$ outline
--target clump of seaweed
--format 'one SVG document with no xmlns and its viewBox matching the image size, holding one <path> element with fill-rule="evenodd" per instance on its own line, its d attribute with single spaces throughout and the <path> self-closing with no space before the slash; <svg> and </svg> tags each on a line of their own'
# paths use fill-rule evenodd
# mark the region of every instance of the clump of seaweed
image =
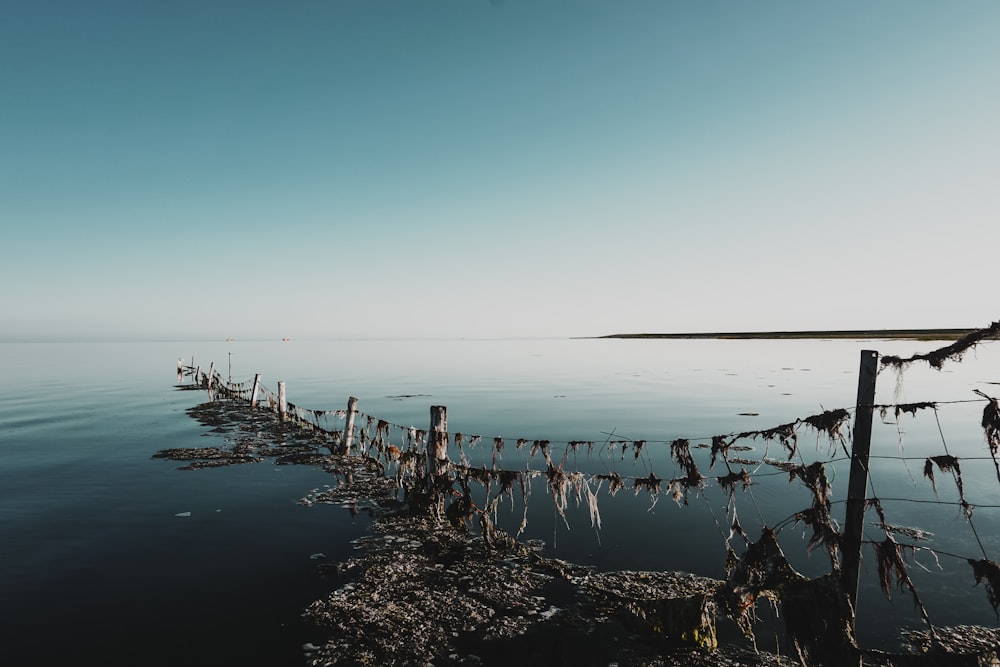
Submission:
<svg viewBox="0 0 1000 667">
<path fill-rule="evenodd" d="M 548 488 L 553 494 L 555 509 L 569 529 L 569 523 L 564 510 L 568 507 L 568 498 L 570 494 L 574 494 L 578 506 L 584 499 L 587 503 L 592 525 L 596 529 L 601 529 L 601 518 L 598 510 L 597 497 L 593 492 L 583 474 L 579 472 L 568 473 L 563 470 L 561 465 L 556 467 L 549 464 L 545 474 Z"/>
<path fill-rule="evenodd" d="M 612 472 L 605 474 L 599 474 L 594 477 L 600 481 L 607 480 L 609 484 L 608 492 L 613 498 L 625 485 L 624 480 L 622 476 L 616 472 Z"/>
<path fill-rule="evenodd" d="M 850 414 L 845 408 L 826 411 L 820 414 L 811 416 L 803 419 L 802 421 L 819 432 L 825 433 L 831 441 L 844 442 L 844 436 L 841 430 L 846 422 Z"/>
<path fill-rule="evenodd" d="M 938 403 L 934 402 L 917 402 L 913 403 L 890 405 L 885 405 L 879 406 L 880 415 L 884 422 L 887 417 L 890 408 L 894 409 L 895 419 L 898 421 L 901 414 L 908 414 L 914 417 L 917 411 L 925 409 L 936 409 Z"/>
<path fill-rule="evenodd" d="M 639 458 L 642 448 L 645 446 L 646 442 L 645 440 L 638 440 L 633 442 L 634 457 L 636 460 Z"/>
<path fill-rule="evenodd" d="M 887 532 L 885 540 L 872 543 L 876 558 L 876 563 L 880 587 L 887 599 L 891 600 L 893 583 L 902 591 L 905 587 L 911 594 L 915 606 L 928 628 L 932 628 L 927 612 L 921 601 L 909 574 L 904 559 L 904 553 L 908 552 L 912 555 L 914 547 L 897 543 L 891 533 Z"/>
<path fill-rule="evenodd" d="M 1000 450 L 1000 402 L 995 398 L 989 396 L 978 389 L 974 392 L 987 399 L 988 403 L 984 409 L 981 424 L 984 431 L 985 438 L 991 454 L 997 473 L 998 481 L 1000 481 L 1000 463 L 997 459 L 998 448 Z"/>
<path fill-rule="evenodd" d="M 810 555 L 817 546 L 825 546 L 830 554 L 833 565 L 840 566 L 835 556 L 839 552 L 840 534 L 833 526 L 829 508 L 817 505 L 812 506 L 793 515 L 795 524 L 802 523 L 812 528 L 813 532 L 806 545 L 806 552 Z"/>
<path fill-rule="evenodd" d="M 952 473 L 955 479 L 960 499 L 964 501 L 964 492 L 959 459 L 950 455 L 940 455 L 927 458 L 924 467 L 923 472 L 924 476 L 930 480 L 935 495 L 937 495 L 937 491 L 934 474 L 934 465 L 936 465 L 941 472 L 948 472 Z"/>
<path fill-rule="evenodd" d="M 493 468 L 496 468 L 498 463 L 502 461 L 502 453 L 504 445 L 504 438 L 497 436 L 492 439 L 493 440 L 492 459 L 491 464 Z"/>
<path fill-rule="evenodd" d="M 651 472 L 648 477 L 642 478 L 636 478 L 633 483 L 633 487 L 636 493 L 641 489 L 646 489 L 649 493 L 651 497 L 651 508 L 656 504 L 659 492 L 661 487 L 662 479 L 658 478 Z"/>
<path fill-rule="evenodd" d="M 1000 337 L 1000 321 L 992 323 L 989 327 L 971 332 L 957 341 L 949 345 L 927 353 L 917 354 L 907 358 L 902 358 L 892 355 L 883 356 L 881 360 L 882 366 L 892 366 L 898 368 L 902 368 L 916 361 L 923 360 L 927 361 L 931 367 L 940 370 L 943 366 L 945 361 L 950 360 L 959 361 L 967 351 L 986 339 Z"/>
<path fill-rule="evenodd" d="M 715 464 L 718 456 L 721 454 L 723 460 L 727 460 L 727 453 L 733 441 L 727 440 L 726 436 L 717 435 L 712 438 L 710 463 L 709 468 L 711 469 Z"/>
<path fill-rule="evenodd" d="M 549 450 L 550 440 L 533 440 L 529 455 L 529 459 L 533 459 L 537 452 L 540 451 L 549 466 L 551 466 L 551 459 Z"/>
<path fill-rule="evenodd" d="M 788 452 L 788 459 L 791 460 L 797 451 L 797 434 L 795 428 L 799 422 L 791 422 L 751 434 L 755 437 L 758 435 L 768 442 L 774 439 L 778 439 L 780 443 Z"/>
<path fill-rule="evenodd" d="M 742 466 L 739 472 L 730 472 L 728 475 L 716 478 L 721 488 L 729 494 L 730 498 L 734 495 L 736 484 L 740 483 L 744 492 L 750 487 L 752 483 L 750 475 Z"/>
<path fill-rule="evenodd" d="M 892 599 L 893 578 L 900 590 L 911 584 L 907 569 L 903 559 L 904 546 L 898 543 L 889 535 L 884 541 L 873 543 L 876 559 L 879 583 L 880 587 L 887 599 Z"/>
<path fill-rule="evenodd" d="M 830 555 L 831 565 L 835 568 L 839 567 L 838 558 L 841 535 L 834 526 L 831 514 L 831 504 L 829 498 L 831 488 L 823 463 L 818 461 L 808 466 L 797 466 L 789 470 L 789 483 L 798 477 L 813 495 L 812 505 L 808 508 L 796 513 L 793 517 L 796 524 L 801 522 L 812 528 L 813 533 L 806 546 L 808 554 L 817 546 L 824 545 Z"/>
<path fill-rule="evenodd" d="M 831 486 L 825 473 L 825 468 L 822 462 L 817 461 L 807 466 L 796 466 L 789 470 L 789 481 L 799 478 L 803 483 L 812 493 L 814 497 L 814 501 L 818 504 L 829 506 L 829 495 L 831 490 Z"/>
<path fill-rule="evenodd" d="M 702 484 L 703 477 L 698 468 L 691 454 L 689 440 L 685 439 L 677 439 L 670 443 L 670 450 L 671 456 L 678 465 L 685 470 L 687 487 L 698 487 Z"/>
<path fill-rule="evenodd" d="M 720 592 L 724 609 L 749 640 L 754 641 L 753 625 L 756 618 L 754 607 L 757 600 L 761 598 L 777 600 L 779 590 L 791 582 L 803 580 L 803 576 L 796 572 L 788 562 L 778 543 L 774 529 L 764 526 L 758 541 L 748 544 L 746 551 L 740 557 L 729 547 L 726 566 L 727 576 L 724 587 Z"/>
<path fill-rule="evenodd" d="M 989 401 L 984 409 L 981 423 L 987 443 L 990 448 L 992 454 L 995 456 L 1000 446 L 1000 404 L 997 399 L 989 396 L 978 389 L 974 392 L 986 399 Z"/>
<path fill-rule="evenodd" d="M 793 463 L 789 461 L 782 461 L 775 459 L 766 457 L 762 460 L 766 464 L 777 468 L 782 471 L 791 473 L 791 472 L 802 467 L 798 464 Z M 794 475 L 793 477 L 790 479 L 794 479 Z"/>
<path fill-rule="evenodd" d="M 974 576 L 976 580 L 976 585 L 984 581 L 986 589 L 988 601 L 997 616 L 998 621 L 1000 621 L 1000 566 L 995 562 L 986 559 L 978 560 L 968 559 L 968 563 L 972 566 Z"/>
<path fill-rule="evenodd" d="M 917 528 L 890 524 L 882 522 L 875 525 L 883 530 L 894 535 L 902 535 L 916 541 L 926 541 L 933 537 L 933 533 Z"/>
</svg>

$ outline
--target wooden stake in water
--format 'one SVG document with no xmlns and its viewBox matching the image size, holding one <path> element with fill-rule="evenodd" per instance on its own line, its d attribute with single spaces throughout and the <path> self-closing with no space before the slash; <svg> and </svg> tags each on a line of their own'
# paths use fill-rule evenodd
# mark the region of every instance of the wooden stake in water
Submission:
<svg viewBox="0 0 1000 667">
<path fill-rule="evenodd" d="M 856 615 L 859 584 L 860 566 L 866 495 L 869 477 L 869 462 L 878 355 L 877 351 L 863 350 L 861 354 L 850 473 L 843 540 L 843 554 L 842 583 Z M 855 618 L 850 620 L 853 627 Z"/>
<path fill-rule="evenodd" d="M 427 449 L 427 470 L 430 483 L 444 471 L 448 463 L 448 444 L 447 411 L 446 406 L 430 406 L 430 420 L 429 441 Z"/>
<path fill-rule="evenodd" d="M 349 455 L 351 446 L 353 441 L 353 434 L 357 409 L 358 399 L 354 397 L 349 397 L 347 408 L 346 422 L 342 438 L 344 445 L 344 451 L 345 455 Z"/>
<path fill-rule="evenodd" d="M 250 405 L 251 408 L 256 408 L 259 390 L 260 382 L 260 375 L 259 373 L 255 375 L 251 396 Z"/>
<path fill-rule="evenodd" d="M 287 405 L 285 381 L 278 381 L 277 385 L 278 389 L 278 410 L 280 419 L 283 423 L 287 418 Z"/>
<path fill-rule="evenodd" d="M 177 363 L 177 381 L 180 382 L 183 380 L 183 361 L 179 356 Z"/>
<path fill-rule="evenodd" d="M 207 382 L 207 389 L 211 390 L 212 388 L 214 377 L 214 361 L 210 363 L 210 368 L 208 373 Z"/>
</svg>

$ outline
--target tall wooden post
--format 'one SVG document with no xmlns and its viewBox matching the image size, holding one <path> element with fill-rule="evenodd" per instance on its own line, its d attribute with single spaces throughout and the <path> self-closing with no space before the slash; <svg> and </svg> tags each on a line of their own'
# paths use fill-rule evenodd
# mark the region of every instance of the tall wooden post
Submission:
<svg viewBox="0 0 1000 667">
<path fill-rule="evenodd" d="M 446 406 L 430 406 L 430 427 L 428 435 L 427 454 L 427 468 L 429 484 L 433 485 L 436 479 L 448 463 L 448 444 L 447 411 Z"/>
<path fill-rule="evenodd" d="M 347 408 L 346 422 L 342 437 L 345 455 L 349 455 L 353 439 L 353 434 L 357 409 L 358 399 L 354 397 L 349 397 Z"/>
<path fill-rule="evenodd" d="M 259 390 L 260 382 L 260 375 L 259 373 L 255 375 L 251 396 L 250 403 L 250 408 L 256 408 Z"/>
<path fill-rule="evenodd" d="M 183 381 L 183 361 L 179 356 L 177 363 L 177 381 L 179 382 Z"/>
<path fill-rule="evenodd" d="M 842 583 L 856 615 L 866 494 L 869 477 L 869 462 L 878 355 L 877 351 L 863 350 L 861 354 L 850 473 L 843 540 L 843 552 Z M 855 618 L 851 617 L 850 622 L 853 630 Z"/>
<path fill-rule="evenodd" d="M 285 381 L 278 381 L 277 385 L 278 397 L 278 411 L 280 419 L 283 423 L 287 418 L 287 409 L 286 388 Z"/>
<path fill-rule="evenodd" d="M 196 385 L 200 385 L 201 383 L 201 373 L 200 366 L 198 366 L 195 370 L 193 378 Z"/>
<path fill-rule="evenodd" d="M 210 367 L 207 378 L 207 389 L 211 390 L 212 388 L 214 377 L 214 368 L 215 364 L 214 361 L 210 363 Z"/>
</svg>

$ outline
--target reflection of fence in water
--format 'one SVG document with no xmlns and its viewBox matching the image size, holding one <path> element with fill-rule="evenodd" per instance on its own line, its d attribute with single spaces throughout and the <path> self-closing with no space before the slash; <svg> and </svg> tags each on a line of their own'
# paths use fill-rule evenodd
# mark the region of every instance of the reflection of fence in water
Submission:
<svg viewBox="0 0 1000 667">
<path fill-rule="evenodd" d="M 829 556 L 830 572 L 856 610 L 862 544 L 873 554 L 881 590 L 889 598 L 895 588 L 908 593 L 928 628 L 930 640 L 936 637 L 933 621 L 922 601 L 910 567 L 919 553 L 961 561 L 977 585 L 983 583 L 988 602 L 996 612 L 1000 606 L 1000 567 L 992 558 L 976 527 L 975 510 L 1000 506 L 969 500 L 969 470 L 978 461 L 991 461 L 1000 483 L 1000 466 L 995 459 L 1000 441 L 1000 408 L 996 399 L 978 390 L 976 399 L 874 405 L 878 353 L 863 351 L 857 403 L 849 408 L 830 410 L 766 429 L 710 436 L 651 440 L 622 439 L 608 433 L 604 440 L 555 442 L 525 438 L 488 437 L 448 432 L 445 409 L 434 405 L 428 430 L 397 425 L 360 412 L 353 396 L 345 410 L 309 410 L 288 402 L 283 381 L 274 393 L 260 383 L 260 376 L 240 384 L 224 379 L 211 367 L 207 374 L 178 360 L 178 380 L 187 375 L 215 395 L 247 402 L 253 408 L 265 405 L 281 419 L 323 435 L 331 452 L 356 452 L 377 459 L 403 489 L 447 489 L 457 497 L 449 508 L 450 517 L 495 519 L 499 502 L 519 492 L 525 511 L 519 530 L 524 530 L 531 480 L 542 479 L 562 520 L 572 499 L 585 507 L 594 526 L 600 528 L 599 496 L 627 490 L 649 494 L 651 504 L 664 495 L 685 506 L 694 498 L 704 501 L 729 555 L 730 603 L 747 624 L 756 598 L 768 587 L 788 586 L 775 580 L 772 573 L 788 564 L 775 538 L 783 529 L 798 525 L 812 531 L 805 550 L 824 549 Z M 894 508 L 908 504 L 954 508 L 967 525 L 973 550 L 941 549 L 928 544 L 929 532 L 894 519 Z M 985 403 L 981 421 L 990 457 L 956 456 L 950 452 L 938 411 L 969 403 Z M 810 506 L 780 518 L 766 520 L 753 490 L 779 477 L 801 484 Z M 938 369 L 978 343 L 1000 335 L 1000 322 L 943 348 L 906 359 L 884 356 L 881 368 L 901 370 L 911 363 L 925 362 Z M 900 419 L 933 414 L 941 448 L 917 455 L 905 453 Z M 883 488 L 881 471 L 887 464 L 902 465 L 916 485 L 911 462 L 933 496 L 879 495 Z M 833 516 L 828 469 L 851 461 L 843 532 Z M 898 427 L 900 455 L 877 454 L 869 459 L 873 414 Z M 579 464 L 578 454 L 598 452 L 598 464 L 610 458 L 645 462 L 649 474 L 627 476 L 615 469 L 584 466 L 569 471 L 567 463 Z M 804 428 L 823 434 L 831 445 L 828 458 L 807 462 L 798 441 Z M 718 520 L 707 494 L 720 492 L 725 501 L 725 521 Z M 740 515 L 755 517 L 761 536 L 755 541 L 740 521 Z M 673 477 L 657 477 L 651 469 L 654 462 L 674 466 Z M 477 505 L 469 500 L 473 481 L 485 489 L 485 501 Z M 951 479 L 956 497 L 942 500 L 943 479 Z M 471 466 L 466 448 L 481 451 L 482 466 Z M 766 451 L 760 458 L 747 458 L 761 442 Z M 870 517 L 878 538 L 869 537 L 865 518 Z M 504 458 L 517 461 L 521 468 L 505 467 Z M 782 454 L 781 458 L 768 456 L 771 445 Z M 976 493 L 984 492 L 983 480 L 976 478 Z M 743 543 L 743 554 L 737 554 L 732 542 Z M 853 413 L 855 429 L 847 431 Z"/>
</svg>

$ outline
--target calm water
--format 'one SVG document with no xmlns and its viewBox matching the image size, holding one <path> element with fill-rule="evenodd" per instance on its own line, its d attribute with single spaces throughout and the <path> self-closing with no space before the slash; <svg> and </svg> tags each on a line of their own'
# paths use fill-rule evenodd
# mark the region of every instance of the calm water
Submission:
<svg viewBox="0 0 1000 667">
<path fill-rule="evenodd" d="M 174 389 L 177 357 L 243 380 L 259 373 L 268 389 L 285 380 L 290 402 L 312 409 L 340 409 L 352 394 L 360 399 L 359 410 L 398 425 L 426 428 L 430 405 L 446 405 L 451 432 L 505 437 L 504 467 L 525 467 L 527 453 L 512 446 L 519 437 L 557 442 L 593 440 L 595 453 L 570 456 L 565 469 L 619 473 L 627 477 L 679 475 L 661 442 L 768 428 L 829 409 L 854 406 L 860 350 L 907 355 L 943 345 L 908 341 L 783 341 L 461 340 L 449 341 L 202 342 L 99 344 L 0 344 L 4 380 L 0 405 L 0 626 L 4 627 L 3 664 L 48 665 L 86 657 L 107 665 L 146 664 L 301 664 L 300 644 L 324 638 L 298 621 L 301 609 L 337 585 L 315 574 L 315 552 L 337 559 L 351 552 L 350 540 L 364 533 L 368 521 L 336 506 L 299 506 L 298 498 L 332 480 L 317 469 L 267 464 L 178 472 L 178 463 L 150 458 L 159 449 L 223 444 L 184 412 L 207 398 L 200 392 Z M 568 527 L 556 516 L 543 484 L 535 484 L 530 498 L 527 537 L 545 540 L 550 554 L 607 569 L 679 569 L 719 578 L 725 557 L 722 529 L 730 523 L 724 495 L 713 485 L 682 508 L 664 496 L 653 507 L 646 492 L 599 496 L 603 528 L 596 532 L 583 508 L 571 508 Z M 943 454 L 942 434 L 952 454 L 962 457 L 966 497 L 977 508 L 974 520 L 987 555 L 1000 558 L 999 510 L 1000 488 L 979 427 L 983 403 L 940 405 L 940 432 L 932 410 L 901 417 L 899 426 L 876 419 L 872 453 L 915 460 L 877 459 L 872 462 L 874 492 L 882 498 L 936 500 L 922 473 L 923 457 Z M 1000 355 L 994 342 L 937 371 L 916 364 L 898 382 L 892 372 L 880 375 L 876 403 L 974 400 L 973 388 L 1000 394 Z M 921 552 L 910 571 L 936 624 L 997 623 L 965 560 Z M 983 558 L 981 547 L 956 506 L 885 500 L 889 522 L 929 529 L 934 549 L 964 557 Z M 919 626 L 908 593 L 897 591 L 888 603 L 877 587 L 870 548 L 865 549 L 858 632 L 864 645 L 891 647 L 899 628 Z M 750 535 L 810 505 L 802 485 L 763 465 L 749 495 L 737 491 L 736 512 Z M 806 554 L 804 529 L 788 527 L 780 535 L 791 563 L 810 576 L 828 571 L 824 553 Z M 838 447 L 802 427 L 799 442 L 806 462 L 837 457 Z M 847 464 L 829 465 L 835 503 L 846 497 Z M 603 445 L 609 438 L 649 440 L 640 457 Z M 779 445 L 757 442 L 746 458 L 784 457 Z M 939 500 L 956 501 L 954 481 L 937 473 Z M 516 497 L 501 519 L 513 525 L 521 518 L 521 501 Z M 489 463 L 489 447 L 466 449 L 473 464 Z M 695 452 L 705 474 L 724 475 L 721 463 L 709 472 L 707 450 Z"/>
</svg>

